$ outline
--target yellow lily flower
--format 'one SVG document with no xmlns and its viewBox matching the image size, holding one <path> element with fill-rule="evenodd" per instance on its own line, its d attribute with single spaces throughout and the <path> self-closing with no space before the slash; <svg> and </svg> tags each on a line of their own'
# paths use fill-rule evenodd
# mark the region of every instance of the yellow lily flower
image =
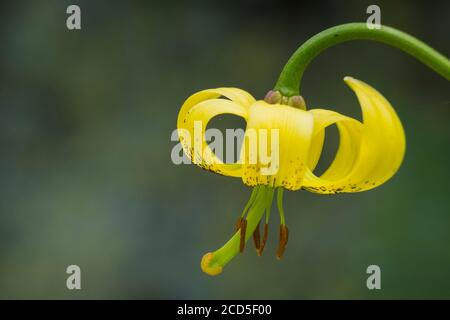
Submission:
<svg viewBox="0 0 450 320">
<path fill-rule="evenodd" d="M 239 252 L 243 251 L 245 242 L 253 235 L 257 253 L 261 255 L 267 239 L 268 219 L 275 191 L 277 191 L 277 202 L 281 218 L 279 246 L 277 252 L 277 258 L 281 258 L 287 243 L 288 235 L 282 204 L 283 189 L 294 190 L 304 189 L 315 193 L 326 194 L 366 191 L 382 184 L 395 174 L 403 159 L 405 151 L 405 137 L 401 122 L 391 104 L 377 91 L 366 83 L 347 76 L 344 80 L 355 93 L 362 108 L 362 122 L 334 111 L 319 109 L 306 110 L 303 99 L 298 95 L 290 98 L 282 97 L 279 92 L 271 91 L 264 100 L 257 101 L 248 93 L 238 88 L 226 88 L 210 89 L 198 92 L 187 99 L 179 112 L 177 124 L 180 141 L 184 150 L 194 163 L 203 168 L 222 175 L 241 178 L 245 185 L 254 187 L 251 197 L 238 221 L 235 235 L 221 248 L 204 256 L 201 263 L 202 270 L 209 275 L 218 275 L 224 266 Z M 212 118 L 222 114 L 233 114 L 243 118 L 247 122 L 245 138 L 241 148 L 241 157 L 239 163 L 227 164 L 217 157 L 208 146 L 203 135 L 195 141 L 191 138 L 195 136 L 196 124 L 203 133 L 208 123 Z M 256 163 L 250 161 L 251 153 L 246 142 L 250 138 L 248 132 L 275 129 L 278 133 L 278 147 L 279 159 L 276 170 L 267 174 L 262 171 L 270 165 L 261 161 L 260 157 L 256 157 Z M 338 126 L 340 137 L 340 144 L 334 160 L 328 169 L 319 178 L 313 171 L 320 157 L 325 135 L 325 128 L 334 124 Z M 265 213 L 266 215 L 263 239 L 259 235 L 259 223 Z M 259 148 L 271 152 L 266 144 L 258 144 Z"/>
<path fill-rule="evenodd" d="M 299 94 L 300 83 L 306 67 L 322 51 L 337 44 L 353 40 L 369 40 L 384 43 L 410 54 L 450 81 L 450 60 L 421 41 L 392 27 L 382 26 L 378 29 L 368 29 L 365 23 L 349 23 L 324 30 L 307 41 L 296 50 L 283 69 L 273 91 L 269 91 L 264 100 L 257 101 L 247 92 L 234 88 L 223 88 L 204 90 L 193 95 L 186 100 L 179 113 L 177 123 L 179 138 L 185 152 L 195 164 L 205 169 L 222 175 L 241 178 L 244 184 L 253 187 L 253 191 L 236 225 L 236 231 L 231 239 L 218 250 L 205 254 L 201 262 L 202 271 L 210 275 L 220 274 L 224 266 L 239 252 L 243 252 L 246 242 L 252 234 L 258 256 L 262 254 L 268 237 L 268 223 L 275 191 L 277 195 L 277 205 L 280 216 L 279 243 L 276 255 L 279 260 L 283 256 L 289 236 L 283 208 L 283 189 L 296 190 L 302 189 L 321 194 L 333 194 L 343 192 L 359 192 L 372 189 L 384 183 L 394 175 L 402 163 L 405 151 L 405 136 L 401 122 L 389 102 L 376 90 L 364 82 L 348 77 L 344 79 L 357 96 L 362 110 L 362 122 L 331 110 L 317 109 L 307 110 L 303 99 Z M 206 142 L 203 133 L 212 118 L 222 114 L 232 114 L 244 118 L 247 124 L 239 160 L 235 163 L 225 163 L 215 155 Z M 338 127 L 340 138 L 340 144 L 334 160 L 326 171 L 319 178 L 313 171 L 321 155 L 325 134 L 325 128 L 334 124 Z M 262 238 L 260 232 L 260 222 L 265 214 L 265 224 Z"/>
</svg>

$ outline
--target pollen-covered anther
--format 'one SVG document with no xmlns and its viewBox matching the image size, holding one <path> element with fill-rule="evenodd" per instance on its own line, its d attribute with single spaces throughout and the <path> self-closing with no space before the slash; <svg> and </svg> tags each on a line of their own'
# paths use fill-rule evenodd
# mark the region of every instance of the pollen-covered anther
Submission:
<svg viewBox="0 0 450 320">
<path fill-rule="evenodd" d="M 254 232 L 253 233 L 253 239 L 254 245 L 256 249 L 257 253 L 259 251 L 260 245 L 260 229 L 259 231 L 260 226 L 260 222 L 258 222 L 257 226 Z"/>
<path fill-rule="evenodd" d="M 243 217 L 240 226 L 240 245 L 239 247 L 240 253 L 244 253 L 243 252 L 245 248 L 245 240 L 247 225 L 247 220 L 244 218 Z"/>
<path fill-rule="evenodd" d="M 264 231 L 262 240 L 261 245 L 260 245 L 258 250 L 257 251 L 258 256 L 261 256 L 264 250 L 268 237 L 268 225 L 266 222 L 264 226 Z"/>
<path fill-rule="evenodd" d="M 240 229 L 243 219 L 243 217 L 239 217 L 236 223 L 235 228 L 235 232 L 236 232 Z"/>
<path fill-rule="evenodd" d="M 281 226 L 280 224 L 279 235 L 279 243 L 278 248 L 276 252 L 276 257 L 279 261 L 283 256 L 288 240 L 288 234 L 289 234 L 287 226 L 282 224 Z"/>
</svg>

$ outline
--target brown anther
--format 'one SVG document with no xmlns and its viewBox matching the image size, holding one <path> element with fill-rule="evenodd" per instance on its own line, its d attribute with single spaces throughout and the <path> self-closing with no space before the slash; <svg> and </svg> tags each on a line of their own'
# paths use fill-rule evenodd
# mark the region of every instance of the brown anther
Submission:
<svg viewBox="0 0 450 320">
<path fill-rule="evenodd" d="M 279 261 L 281 259 L 284 253 L 288 240 L 288 227 L 285 225 L 280 225 L 279 236 L 279 243 L 278 248 L 276 252 L 276 257 Z"/>
<path fill-rule="evenodd" d="M 253 233 L 253 239 L 254 245 L 256 249 L 257 253 L 259 251 L 260 245 L 260 229 L 259 231 L 260 226 L 260 222 L 258 222 L 258 224 L 254 232 Z"/>
<path fill-rule="evenodd" d="M 260 246 L 257 252 L 258 256 L 261 256 L 265 247 L 267 239 L 268 239 L 268 225 L 269 224 L 265 223 L 264 228 L 263 238 Z"/>
<path fill-rule="evenodd" d="M 239 217 L 236 223 L 235 228 L 235 232 L 236 232 L 240 229 L 242 221 L 243 221 L 243 217 Z"/>
<path fill-rule="evenodd" d="M 266 95 L 264 99 L 264 101 L 270 104 L 276 104 L 280 103 L 282 97 L 280 92 L 278 91 L 270 90 Z"/>
<path fill-rule="evenodd" d="M 242 253 L 244 251 L 245 247 L 245 240 L 247 224 L 247 220 L 244 218 L 243 217 L 240 227 L 240 253 Z"/>
</svg>

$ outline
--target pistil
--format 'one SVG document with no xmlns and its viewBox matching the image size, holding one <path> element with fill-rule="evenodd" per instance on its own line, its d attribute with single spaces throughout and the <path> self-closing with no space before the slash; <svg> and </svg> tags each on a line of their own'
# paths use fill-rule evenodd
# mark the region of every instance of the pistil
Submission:
<svg viewBox="0 0 450 320">
<path fill-rule="evenodd" d="M 243 249 L 243 245 L 250 237 L 254 232 L 263 215 L 266 211 L 267 206 L 271 204 L 274 193 L 274 189 L 267 186 L 259 186 L 253 202 L 248 211 L 247 217 L 241 221 L 245 221 L 245 223 L 241 222 L 239 229 L 227 243 L 217 250 L 206 254 L 201 261 L 201 267 L 204 272 L 211 275 L 216 275 L 220 273 L 225 265 L 239 252 Z"/>
<path fill-rule="evenodd" d="M 266 244 L 268 236 L 268 223 L 275 189 L 268 186 L 259 186 L 255 187 L 249 200 L 236 224 L 235 233 L 231 239 L 224 245 L 216 251 L 208 253 L 202 258 L 201 267 L 204 272 L 210 275 L 216 275 L 221 273 L 223 267 L 238 253 L 244 251 L 246 242 L 252 235 L 258 256 L 261 256 Z M 281 259 L 284 253 L 288 240 L 288 229 L 285 223 L 284 210 L 282 205 L 283 197 L 283 188 L 277 188 L 277 204 L 280 215 L 279 244 L 276 253 L 277 259 Z M 259 228 L 261 219 L 265 213 L 266 216 L 262 241 Z"/>
</svg>

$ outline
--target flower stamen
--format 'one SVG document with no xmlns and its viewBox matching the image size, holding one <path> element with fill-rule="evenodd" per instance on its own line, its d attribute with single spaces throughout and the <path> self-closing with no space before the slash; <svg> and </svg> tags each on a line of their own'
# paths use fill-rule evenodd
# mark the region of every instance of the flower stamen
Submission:
<svg viewBox="0 0 450 320">
<path fill-rule="evenodd" d="M 254 232 L 253 233 L 253 239 L 254 245 L 256 249 L 257 253 L 258 252 L 261 244 L 260 241 L 261 240 L 260 235 L 260 222 L 258 222 L 257 226 Z"/>
<path fill-rule="evenodd" d="M 262 241 L 257 251 L 258 256 L 261 256 L 264 250 L 268 237 L 268 226 L 271 210 L 272 205 L 273 197 L 271 197 L 268 204 L 266 208 L 265 215 L 265 222 Z"/>
<path fill-rule="evenodd" d="M 255 195 L 252 194 L 253 199 L 251 205 L 248 205 L 248 213 L 246 217 L 242 217 L 238 221 L 238 229 L 229 241 L 220 248 L 213 252 L 210 252 L 204 255 L 201 262 L 201 267 L 204 272 L 210 275 L 217 275 L 221 273 L 223 267 L 238 253 L 243 251 L 245 247 L 245 243 L 255 231 L 255 230 L 267 209 L 271 204 L 275 189 L 265 186 L 259 186 L 254 188 Z M 265 235 L 263 240 L 265 244 L 267 237 L 267 226 L 265 226 Z"/>
<path fill-rule="evenodd" d="M 258 250 L 257 251 L 258 256 L 261 256 L 265 247 L 268 237 L 268 223 L 266 222 L 264 226 L 264 231 L 262 241 L 260 246 Z"/>
<path fill-rule="evenodd" d="M 280 225 L 279 236 L 279 244 L 276 253 L 276 257 L 279 261 L 283 257 L 284 251 L 285 251 L 288 240 L 288 236 L 289 232 L 288 231 L 288 227 L 285 225 Z"/>
<path fill-rule="evenodd" d="M 239 231 L 240 228 L 243 220 L 244 219 L 243 217 L 239 217 L 236 223 L 235 228 L 235 232 Z"/>
<path fill-rule="evenodd" d="M 285 219 L 283 205 L 283 188 L 278 188 L 277 191 L 277 206 L 279 213 L 280 217 L 280 221 L 281 225 L 285 225 Z"/>
<path fill-rule="evenodd" d="M 288 240 L 288 229 L 285 223 L 285 219 L 283 205 L 283 188 L 278 188 L 277 193 L 277 206 L 279 211 L 280 217 L 279 239 L 279 244 L 276 253 L 276 257 L 279 261 L 282 258 L 285 251 Z"/>
<path fill-rule="evenodd" d="M 244 218 L 243 218 L 240 225 L 240 245 L 239 249 L 240 253 L 244 253 L 243 252 L 245 248 L 246 234 L 247 224 L 247 220 Z"/>
</svg>

